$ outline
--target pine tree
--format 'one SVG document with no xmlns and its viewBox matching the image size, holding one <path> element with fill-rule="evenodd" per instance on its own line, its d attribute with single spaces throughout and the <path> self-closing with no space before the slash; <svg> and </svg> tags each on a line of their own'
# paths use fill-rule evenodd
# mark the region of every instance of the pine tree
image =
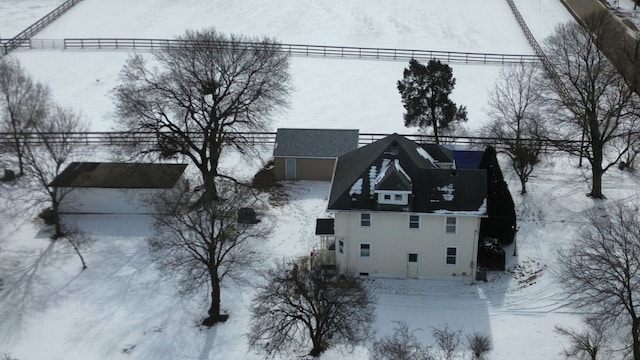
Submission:
<svg viewBox="0 0 640 360">
<path fill-rule="evenodd" d="M 454 122 L 467 122 L 467 112 L 465 106 L 457 106 L 449 97 L 455 86 L 456 81 L 452 74 L 451 67 L 436 60 L 430 60 L 427 67 L 413 58 L 409 63 L 409 67 L 404 69 L 403 79 L 398 81 L 397 85 L 405 110 L 404 119 L 406 127 L 415 126 L 423 129 L 432 126 L 435 142 L 439 144 L 439 129 L 446 129 Z"/>
<path fill-rule="evenodd" d="M 496 150 L 492 147 L 488 146 L 479 165 L 479 169 L 485 169 L 487 173 L 487 207 L 488 217 L 481 220 L 480 233 L 481 238 L 489 237 L 498 239 L 504 245 L 510 244 L 514 239 L 516 224 L 516 218 L 515 207 L 513 199 L 504 178 L 498 162 Z"/>
</svg>

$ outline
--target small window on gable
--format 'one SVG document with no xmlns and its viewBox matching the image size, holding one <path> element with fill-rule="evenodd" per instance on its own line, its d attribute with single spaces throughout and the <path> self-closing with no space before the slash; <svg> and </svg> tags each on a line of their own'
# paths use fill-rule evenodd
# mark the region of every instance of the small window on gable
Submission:
<svg viewBox="0 0 640 360">
<path fill-rule="evenodd" d="M 449 265 L 456 265 L 457 263 L 457 248 L 455 247 L 447 247 L 446 250 L 446 264 Z"/>
<path fill-rule="evenodd" d="M 343 240 L 339 240 L 338 245 L 338 250 L 340 254 L 344 254 L 344 244 Z"/>
<path fill-rule="evenodd" d="M 360 257 L 367 258 L 369 258 L 371 255 L 371 246 L 370 244 L 362 243 L 364 244 L 360 244 Z"/>
<path fill-rule="evenodd" d="M 420 227 L 420 216 L 418 215 L 409 215 L 409 228 L 412 229 L 419 229 Z"/>
<path fill-rule="evenodd" d="M 447 217 L 446 220 L 446 225 L 445 232 L 448 234 L 454 234 L 456 233 L 457 219 L 456 217 Z"/>
<path fill-rule="evenodd" d="M 371 227 L 371 214 L 367 213 L 363 213 L 361 214 L 360 215 L 360 226 L 363 227 Z"/>
</svg>

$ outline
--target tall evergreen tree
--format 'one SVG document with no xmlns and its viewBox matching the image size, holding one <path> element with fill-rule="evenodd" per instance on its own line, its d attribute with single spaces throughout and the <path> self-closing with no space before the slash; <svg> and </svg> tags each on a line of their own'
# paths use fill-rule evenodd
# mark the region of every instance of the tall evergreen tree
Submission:
<svg viewBox="0 0 640 360">
<path fill-rule="evenodd" d="M 481 238 L 491 237 L 496 238 L 504 245 L 509 244 L 513 241 L 515 233 L 516 221 L 515 205 L 498 162 L 496 150 L 492 147 L 488 146 L 481 160 L 479 167 L 481 169 L 485 169 L 487 173 L 487 207 L 488 217 L 481 220 L 480 233 Z"/>
<path fill-rule="evenodd" d="M 404 119 L 406 127 L 415 126 L 423 129 L 432 126 L 435 142 L 439 144 L 439 129 L 446 129 L 454 122 L 467 122 L 467 112 L 465 106 L 457 106 L 449 97 L 455 86 L 456 81 L 453 76 L 451 67 L 436 60 L 430 60 L 427 67 L 413 58 L 409 63 L 409 67 L 404 69 L 403 79 L 398 81 L 397 85 L 405 110 Z"/>
</svg>

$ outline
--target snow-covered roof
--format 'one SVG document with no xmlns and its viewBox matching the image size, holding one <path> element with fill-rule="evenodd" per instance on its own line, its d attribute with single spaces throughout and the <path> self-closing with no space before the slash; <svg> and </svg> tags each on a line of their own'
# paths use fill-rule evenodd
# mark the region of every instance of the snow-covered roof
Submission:
<svg viewBox="0 0 640 360">
<path fill-rule="evenodd" d="M 339 157 L 336 166 L 328 206 L 329 210 L 380 210 L 374 198 L 375 191 L 408 191 L 413 195 L 410 202 L 403 210 L 425 213 L 447 212 L 466 212 L 470 214 L 484 215 L 486 211 L 478 213 L 483 209 L 482 205 L 487 196 L 486 170 L 468 169 L 453 170 L 437 168 L 429 155 L 438 151 L 427 151 L 423 145 L 419 145 L 399 135 L 394 134 Z M 440 156 L 446 160 L 446 151 L 442 151 Z M 436 149 L 438 145 L 431 145 L 431 148 Z"/>
</svg>

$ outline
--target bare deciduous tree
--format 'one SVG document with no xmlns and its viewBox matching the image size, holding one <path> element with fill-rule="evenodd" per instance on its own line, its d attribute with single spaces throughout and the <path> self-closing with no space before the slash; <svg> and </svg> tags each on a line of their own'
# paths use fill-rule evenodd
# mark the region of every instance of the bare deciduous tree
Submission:
<svg viewBox="0 0 640 360">
<path fill-rule="evenodd" d="M 536 83 L 538 70 L 534 65 L 520 64 L 506 67 L 502 69 L 494 89 L 490 92 L 488 113 L 491 120 L 481 131 L 484 136 L 500 138 L 504 146 L 501 151 L 509 158 L 511 167 L 518 177 L 521 184 L 521 194 L 526 194 L 526 184 L 535 166 L 539 162 L 543 144 L 540 138 L 546 131 L 539 111 L 541 104 L 541 92 Z"/>
<path fill-rule="evenodd" d="M 405 322 L 397 321 L 395 326 L 393 335 L 378 340 L 373 343 L 372 356 L 374 360 L 434 360 L 434 357 L 430 354 L 429 349 L 421 344 Z"/>
<path fill-rule="evenodd" d="M 63 230 L 58 212 L 60 204 L 64 198 L 72 189 L 55 186 L 50 186 L 51 182 L 63 171 L 63 165 L 67 163 L 73 153 L 79 146 L 74 140 L 72 135 L 78 132 L 87 131 L 80 115 L 72 110 L 58 105 L 52 105 L 53 109 L 47 114 L 46 118 L 33 127 L 34 137 L 24 144 L 23 153 L 25 173 L 35 180 L 37 189 L 50 205 L 51 214 L 55 228 L 54 238 L 62 236 Z"/>
<path fill-rule="evenodd" d="M 559 253 L 560 270 L 557 277 L 571 296 L 576 307 L 597 313 L 600 318 L 619 322 L 623 327 L 629 329 L 629 341 L 634 360 L 640 360 L 640 293 L 637 291 L 640 287 L 640 209 L 635 205 L 626 205 L 622 203 L 616 203 L 615 207 L 607 211 L 590 211 L 587 216 L 587 222 L 569 247 Z"/>
<path fill-rule="evenodd" d="M 451 330 L 446 323 L 443 328 L 433 328 L 432 333 L 435 340 L 436 346 L 439 350 L 442 359 L 449 360 L 453 360 L 456 356 L 457 351 L 460 346 L 462 333 L 461 330 Z"/>
<path fill-rule="evenodd" d="M 33 131 L 35 126 L 45 118 L 50 104 L 50 97 L 48 88 L 32 79 L 24 70 L 17 60 L 9 56 L 0 57 L 0 131 L 12 134 L 12 143 L 10 147 L 11 152 L 17 157 L 20 175 L 24 174 L 24 166 L 23 157 L 25 142 L 24 133 Z"/>
<path fill-rule="evenodd" d="M 370 325 L 374 318 L 373 296 L 359 278 L 349 275 L 338 275 L 331 271 L 309 270 L 303 266 L 282 262 L 272 269 L 265 271 L 264 282 L 260 287 L 252 306 L 251 328 L 248 336 L 250 346 L 270 354 L 281 353 L 296 347 L 305 347 L 311 343 L 310 355 L 318 356 L 332 345 L 339 344 L 357 345 L 370 337 Z"/>
<path fill-rule="evenodd" d="M 242 279 L 242 272 L 247 270 L 258 258 L 258 254 L 251 245 L 251 240 L 265 236 L 268 228 L 262 225 L 241 224 L 236 221 L 239 208 L 255 205 L 255 200 L 246 188 L 237 186 L 228 182 L 220 182 L 219 187 L 219 199 L 206 204 L 194 205 L 198 197 L 196 193 L 186 191 L 168 194 L 156 200 L 159 214 L 155 218 L 155 233 L 149 240 L 150 249 L 153 257 L 160 270 L 169 276 L 178 278 L 181 293 L 185 295 L 196 293 L 204 287 L 208 287 L 210 294 L 210 305 L 206 317 L 202 322 L 206 327 L 226 320 L 228 315 L 222 313 L 220 304 L 221 284 L 227 277 L 237 280 Z"/>
<path fill-rule="evenodd" d="M 555 331 L 561 335 L 569 338 L 571 347 L 564 352 L 567 357 L 577 357 L 582 358 L 587 357 L 591 360 L 597 360 L 599 355 L 605 350 L 609 339 L 607 332 L 609 325 L 606 320 L 596 317 L 591 317 L 586 319 L 584 328 L 580 329 L 573 329 L 560 326 L 555 326 Z"/>
<path fill-rule="evenodd" d="M 571 154 L 584 156 L 590 164 L 592 180 L 590 196 L 596 198 L 603 198 L 602 185 L 602 175 L 626 154 L 628 147 L 624 145 L 625 137 L 631 134 L 637 136 L 638 120 L 637 111 L 640 106 L 640 101 L 621 75 L 598 48 L 610 36 L 611 18 L 601 13 L 595 13 L 584 18 L 585 28 L 574 22 L 559 25 L 552 35 L 545 40 L 545 53 L 556 71 L 558 77 L 550 76 L 544 77 L 542 82 L 546 91 L 545 103 L 548 107 L 550 116 L 553 120 L 556 134 L 568 139 L 581 140 L 581 134 L 586 147 L 579 141 L 570 142 L 562 141 L 557 143 L 558 148 Z M 620 146 L 611 146 L 616 143 Z"/>
<path fill-rule="evenodd" d="M 471 352 L 474 359 L 478 360 L 483 359 L 483 356 L 492 349 L 491 340 L 489 336 L 478 332 L 474 332 L 474 333 L 468 336 L 467 339 L 468 347 Z"/>
<path fill-rule="evenodd" d="M 131 131 L 152 133 L 157 141 L 155 146 L 144 149 L 143 153 L 169 157 L 179 153 L 186 156 L 200 172 L 205 190 L 203 200 L 207 202 L 217 198 L 216 177 L 231 177 L 218 171 L 218 164 L 224 148 L 231 147 L 243 153 L 249 152 L 251 143 L 249 138 L 237 132 L 248 131 L 263 131 L 268 128 L 270 116 L 287 105 L 290 83 L 288 71 L 288 55 L 280 50 L 279 45 L 274 39 L 227 35 L 209 29 L 200 31 L 189 31 L 169 46 L 153 54 L 154 61 L 160 68 L 150 67 L 142 55 L 137 55 L 128 60 L 120 75 L 121 84 L 115 90 L 117 113 L 124 128 Z"/>
</svg>

